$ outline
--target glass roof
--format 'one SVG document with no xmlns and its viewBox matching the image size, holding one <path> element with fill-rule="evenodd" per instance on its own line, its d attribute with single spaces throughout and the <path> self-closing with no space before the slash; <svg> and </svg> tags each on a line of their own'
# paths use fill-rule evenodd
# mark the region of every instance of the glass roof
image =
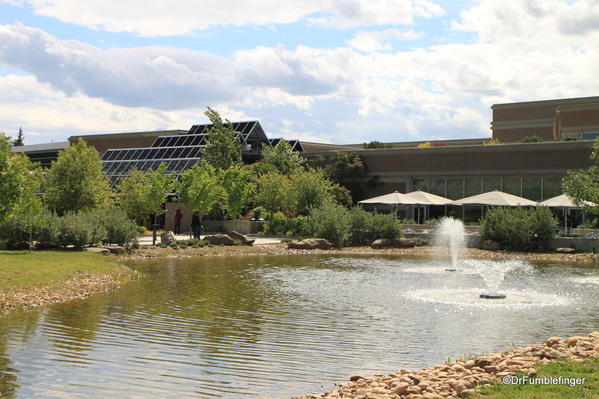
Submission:
<svg viewBox="0 0 599 399">
<path fill-rule="evenodd" d="M 156 138 L 151 147 L 107 149 L 102 156 L 103 168 L 111 183 L 111 187 L 115 188 L 123 177 L 128 176 L 134 170 L 146 171 L 157 168 L 163 162 L 167 164 L 167 170 L 178 176 L 198 162 L 201 156 L 201 152 L 206 144 L 207 131 L 212 127 L 211 123 L 202 125 L 194 125 L 187 134 L 160 136 Z M 242 143 L 242 153 L 249 153 L 258 154 L 262 145 L 273 146 L 283 139 L 268 139 L 258 121 L 231 123 Z M 303 151 L 300 142 L 296 140 L 290 140 L 289 143 L 294 151 Z"/>
</svg>

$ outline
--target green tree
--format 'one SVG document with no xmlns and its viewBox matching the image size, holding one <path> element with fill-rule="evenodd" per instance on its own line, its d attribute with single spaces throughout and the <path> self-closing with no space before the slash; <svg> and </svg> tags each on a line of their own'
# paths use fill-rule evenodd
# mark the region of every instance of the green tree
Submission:
<svg viewBox="0 0 599 399">
<path fill-rule="evenodd" d="M 240 140 L 232 126 L 231 122 L 227 120 L 225 125 L 218 112 L 209 107 L 205 113 L 213 125 L 207 132 L 206 140 L 207 144 L 202 153 L 203 157 L 207 163 L 218 169 L 226 170 L 234 165 L 241 163 L 241 144 Z"/>
<path fill-rule="evenodd" d="M 305 163 L 305 159 L 301 157 L 298 152 L 293 151 L 291 147 L 287 141 L 281 139 L 276 145 L 275 147 L 267 147 L 262 152 L 262 163 L 273 165 L 280 173 L 289 174 L 296 171 Z"/>
<path fill-rule="evenodd" d="M 146 208 L 144 196 L 145 192 L 144 188 L 146 184 L 146 176 L 144 172 L 137 170 L 133 170 L 130 175 L 120 180 L 119 184 L 117 188 L 118 194 L 118 206 L 125 211 L 129 217 L 134 219 L 140 223 L 148 213 Z"/>
<path fill-rule="evenodd" d="M 392 144 L 380 142 L 378 141 L 372 141 L 368 143 L 364 143 L 363 146 L 364 149 L 376 149 L 387 148 L 391 148 L 393 147 Z"/>
<path fill-rule="evenodd" d="M 111 193 L 107 179 L 102 170 L 102 164 L 99 154 L 94 147 L 89 147 L 84 140 L 79 140 L 76 144 L 68 147 L 61 151 L 57 159 L 50 168 L 46 181 L 46 193 L 45 198 L 50 209 L 60 214 L 68 212 L 78 212 L 82 210 L 92 209 L 110 203 Z"/>
<path fill-rule="evenodd" d="M 254 189 L 255 193 L 254 200 L 257 206 L 264 208 L 268 213 L 283 212 L 290 212 L 293 208 L 292 194 L 291 193 L 292 185 L 288 176 L 278 173 L 271 172 L 263 174 L 256 179 Z"/>
<path fill-rule="evenodd" d="M 333 202 L 335 188 L 333 183 L 325 176 L 323 171 L 318 169 L 301 170 L 290 177 L 291 186 L 291 190 L 293 201 L 293 206 L 295 213 L 304 215 L 308 214 L 311 208 L 319 206 L 325 202 Z"/>
<path fill-rule="evenodd" d="M 591 166 L 586 169 L 568 171 L 562 182 L 562 187 L 565 192 L 574 199 L 577 204 L 583 204 L 586 200 L 595 204 L 599 204 L 599 138 L 597 138 L 594 143 L 591 155 Z M 587 207 L 588 211 L 599 215 L 599 206 Z"/>
<path fill-rule="evenodd" d="M 165 212 L 163 205 L 166 200 L 167 195 L 173 191 L 174 185 L 173 175 L 167 171 L 167 163 L 161 163 L 158 168 L 148 171 L 145 176 L 145 183 L 142 189 L 142 195 L 145 211 L 149 214 L 154 214 L 154 223 L 156 223 L 157 217 Z"/>
<path fill-rule="evenodd" d="M 33 243 L 34 230 L 39 226 L 38 220 L 44 209 L 40 195 L 43 179 L 42 171 L 38 165 L 30 161 L 26 155 L 16 154 L 12 157 L 11 162 L 16 173 L 20 188 L 20 192 L 18 200 L 11 216 L 20 221 L 24 226 L 28 236 L 29 251 L 32 249 Z"/>
<path fill-rule="evenodd" d="M 8 216 L 15 206 L 21 194 L 23 182 L 23 176 L 21 175 L 18 163 L 12 162 L 14 155 L 11 148 L 10 139 L 4 133 L 0 132 L 0 191 L 2 198 L 0 202 L 0 223 Z"/>
<path fill-rule="evenodd" d="M 192 212 L 198 212 L 203 215 L 208 214 L 218 202 L 222 195 L 222 190 L 216 169 L 203 160 L 191 168 L 185 171 L 180 177 L 176 187 L 181 202 Z"/>
<path fill-rule="evenodd" d="M 22 127 L 20 127 L 17 136 L 18 137 L 14 140 L 13 145 L 18 146 L 23 146 L 24 144 L 24 136 Z"/>
<path fill-rule="evenodd" d="M 543 138 L 537 135 L 530 135 L 532 136 L 527 136 L 522 138 L 517 142 L 521 143 L 528 143 L 539 142 L 543 142 L 544 140 Z"/>
<path fill-rule="evenodd" d="M 379 185 L 379 176 L 377 175 L 367 178 L 368 174 L 368 169 L 363 159 L 358 153 L 335 152 L 333 155 L 325 157 L 319 156 L 313 158 L 308 162 L 312 167 L 324 169 L 325 175 L 333 182 L 345 188 L 349 191 L 353 200 L 356 201 L 366 196 L 367 192 L 371 191 Z"/>
<path fill-rule="evenodd" d="M 239 165 L 236 165 L 222 172 L 222 186 L 224 190 L 224 208 L 229 215 L 233 218 L 235 218 L 242 213 L 240 212 L 248 205 L 251 192 L 251 172 L 246 168 Z"/>
</svg>

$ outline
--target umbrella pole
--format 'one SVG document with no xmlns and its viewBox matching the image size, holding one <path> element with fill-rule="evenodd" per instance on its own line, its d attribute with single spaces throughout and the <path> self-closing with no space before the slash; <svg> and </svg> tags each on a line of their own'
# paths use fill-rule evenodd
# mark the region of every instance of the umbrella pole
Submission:
<svg viewBox="0 0 599 399">
<path fill-rule="evenodd" d="M 564 211 L 565 230 L 565 234 L 568 235 L 568 222 L 569 208 L 565 208 Z"/>
</svg>

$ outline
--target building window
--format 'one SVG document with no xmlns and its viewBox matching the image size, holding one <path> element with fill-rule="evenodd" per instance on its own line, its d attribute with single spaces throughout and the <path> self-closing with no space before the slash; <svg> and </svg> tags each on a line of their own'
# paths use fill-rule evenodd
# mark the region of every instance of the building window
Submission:
<svg viewBox="0 0 599 399">
<path fill-rule="evenodd" d="M 501 190 L 501 177 L 489 177 L 485 176 L 483 179 L 483 192 L 487 192 L 497 190 Z"/>
<path fill-rule="evenodd" d="M 542 201 L 542 177 L 523 177 L 522 182 L 522 197 L 535 201 Z"/>
<path fill-rule="evenodd" d="M 522 178 L 518 176 L 509 176 L 505 177 L 502 177 L 502 191 L 514 195 L 518 196 L 522 196 Z"/>
</svg>

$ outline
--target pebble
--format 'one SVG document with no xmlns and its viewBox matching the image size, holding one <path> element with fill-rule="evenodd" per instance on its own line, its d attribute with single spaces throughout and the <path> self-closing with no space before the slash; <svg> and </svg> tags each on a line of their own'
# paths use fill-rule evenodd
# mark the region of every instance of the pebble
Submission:
<svg viewBox="0 0 599 399">
<path fill-rule="evenodd" d="M 435 366 L 415 371 L 401 370 L 391 374 L 366 377 L 355 375 L 350 377 L 350 382 L 340 386 L 339 390 L 323 394 L 313 394 L 293 399 L 311 399 L 334 398 L 359 399 L 425 399 L 468 398 L 473 396 L 477 386 L 489 384 L 494 381 L 500 381 L 502 377 L 520 372 L 530 376 L 537 376 L 535 364 L 545 364 L 560 360 L 582 361 L 592 357 L 599 357 L 599 332 L 594 332 L 586 336 L 577 336 L 566 339 L 551 336 L 541 344 L 517 348 L 498 353 L 481 356 L 474 359 Z"/>
</svg>

